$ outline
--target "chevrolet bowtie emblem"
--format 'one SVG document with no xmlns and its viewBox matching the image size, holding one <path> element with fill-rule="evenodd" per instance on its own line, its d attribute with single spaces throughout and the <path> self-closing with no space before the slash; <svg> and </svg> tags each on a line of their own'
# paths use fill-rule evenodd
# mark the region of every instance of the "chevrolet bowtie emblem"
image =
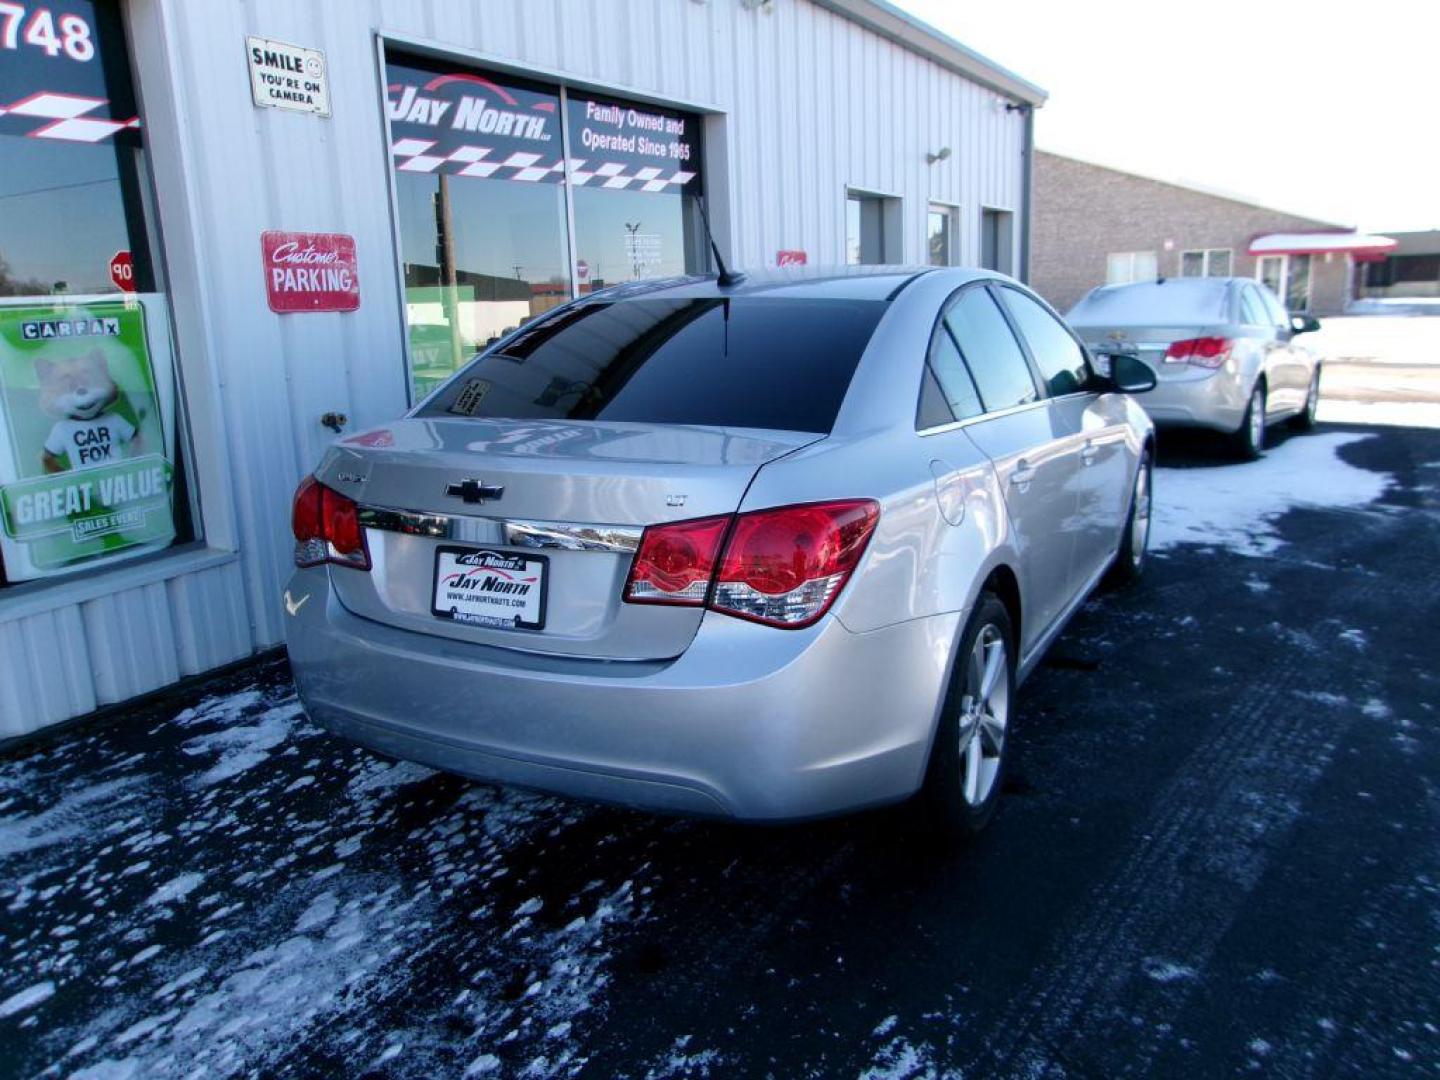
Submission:
<svg viewBox="0 0 1440 1080">
<path fill-rule="evenodd" d="M 487 485 L 479 480 L 467 478 L 459 483 L 446 484 L 445 493 L 448 497 L 461 498 L 466 504 L 476 504 L 501 498 L 505 490 L 503 486 Z"/>
</svg>

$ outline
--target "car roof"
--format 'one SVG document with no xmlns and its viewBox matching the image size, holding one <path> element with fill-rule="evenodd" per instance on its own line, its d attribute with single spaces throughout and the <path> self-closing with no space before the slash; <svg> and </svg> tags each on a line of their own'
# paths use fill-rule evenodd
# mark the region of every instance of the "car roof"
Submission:
<svg viewBox="0 0 1440 1080">
<path fill-rule="evenodd" d="M 969 279 L 992 276 L 984 271 L 953 268 L 942 269 L 926 266 L 830 266 L 771 268 L 746 272 L 739 283 L 722 286 L 714 275 L 681 277 L 625 283 L 592 293 L 583 299 L 621 300 L 761 296 L 780 298 L 888 300 L 918 277 L 933 273 L 943 273 L 958 285 Z"/>
</svg>

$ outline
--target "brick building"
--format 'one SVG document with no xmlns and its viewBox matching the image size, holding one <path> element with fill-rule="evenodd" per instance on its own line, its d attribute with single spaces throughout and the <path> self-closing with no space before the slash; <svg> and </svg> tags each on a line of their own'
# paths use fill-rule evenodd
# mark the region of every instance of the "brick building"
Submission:
<svg viewBox="0 0 1440 1080">
<path fill-rule="evenodd" d="M 1440 298 L 1440 229 L 1415 232 L 1397 232 L 1389 234 L 1397 245 L 1385 256 L 1368 265 L 1358 295 L 1371 299 L 1403 300 Z"/>
<path fill-rule="evenodd" d="M 1381 238 L 1359 236 L 1344 226 L 1279 211 L 1232 197 L 1154 179 L 1039 150 L 1035 155 L 1030 283 L 1063 313 L 1095 285 L 1178 276 L 1246 276 L 1265 281 L 1294 310 L 1324 315 L 1341 312 L 1351 296 L 1355 260 L 1371 258 L 1391 243 Z"/>
</svg>

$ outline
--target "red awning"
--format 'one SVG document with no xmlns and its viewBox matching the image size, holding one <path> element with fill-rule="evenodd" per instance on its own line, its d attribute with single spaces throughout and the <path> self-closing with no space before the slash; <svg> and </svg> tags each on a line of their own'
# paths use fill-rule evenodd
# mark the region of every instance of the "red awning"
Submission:
<svg viewBox="0 0 1440 1080">
<path fill-rule="evenodd" d="M 1388 237 L 1347 232 L 1262 233 L 1251 240 L 1248 251 L 1251 256 L 1341 253 L 1350 255 L 1360 261 L 1371 261 L 1383 258 L 1397 247 L 1398 242 Z"/>
</svg>

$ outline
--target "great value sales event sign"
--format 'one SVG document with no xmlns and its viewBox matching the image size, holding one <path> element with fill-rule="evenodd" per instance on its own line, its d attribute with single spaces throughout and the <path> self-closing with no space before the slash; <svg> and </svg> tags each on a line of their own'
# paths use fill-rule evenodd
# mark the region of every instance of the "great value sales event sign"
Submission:
<svg viewBox="0 0 1440 1080">
<path fill-rule="evenodd" d="M 267 231 L 262 234 L 262 254 L 268 302 L 272 311 L 283 313 L 357 310 L 360 300 L 356 247 L 353 237 L 343 234 Z"/>
<path fill-rule="evenodd" d="M 172 512 L 172 472 L 149 350 L 143 308 L 134 304 L 106 302 L 82 305 L 54 305 L 0 308 L 0 429 L 9 459 L 0 475 L 0 546 L 4 549 L 7 578 L 21 581 L 171 542 L 175 534 Z"/>
</svg>

